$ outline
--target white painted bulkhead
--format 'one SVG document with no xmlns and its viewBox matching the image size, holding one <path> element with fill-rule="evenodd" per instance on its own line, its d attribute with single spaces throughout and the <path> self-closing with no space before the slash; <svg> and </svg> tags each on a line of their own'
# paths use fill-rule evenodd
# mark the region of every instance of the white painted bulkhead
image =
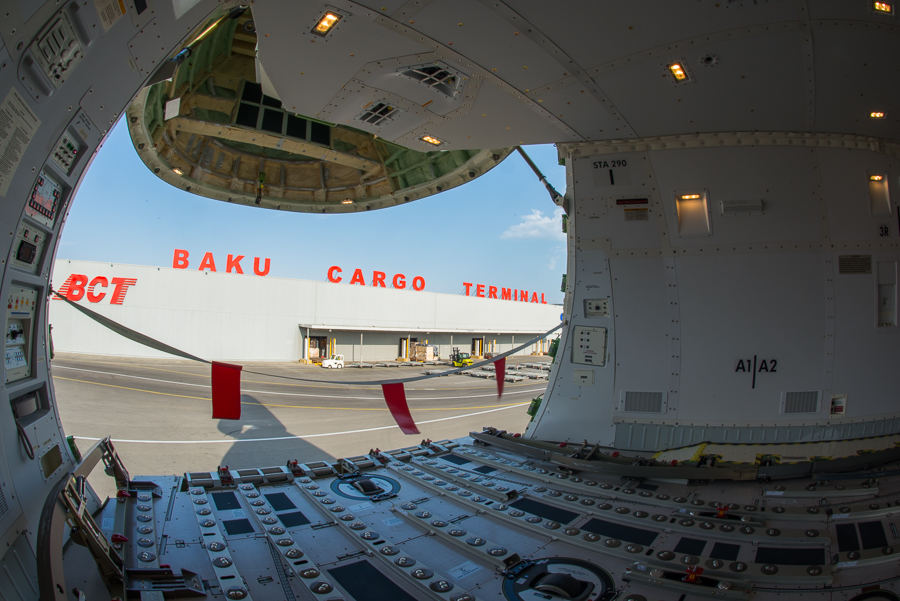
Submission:
<svg viewBox="0 0 900 601">
<path fill-rule="evenodd" d="M 897 315 L 898 225 L 896 198 L 884 207 L 874 206 L 870 184 L 873 174 L 897 187 L 900 162 L 857 137 L 751 133 L 684 137 L 623 144 L 620 153 L 614 143 L 567 147 L 560 152 L 569 161 L 569 274 L 566 307 L 570 319 L 545 404 L 528 433 L 543 440 L 594 441 L 617 448 L 655 450 L 705 442 L 765 442 L 856 438 L 900 432 L 900 404 L 884 375 L 895 369 L 898 340 Z M 606 356 L 602 366 L 577 364 L 576 351 L 585 343 L 580 327 L 606 328 Z M 586 316 L 586 300 L 609 299 L 609 316 Z M 685 197 L 707 204 L 695 214 L 676 205 Z M 832 396 L 846 401 L 840 412 L 831 412 Z M 593 385 L 585 382 L 584 370 L 593 371 Z M 728 211 L 734 201 L 740 201 L 741 211 Z"/>
</svg>

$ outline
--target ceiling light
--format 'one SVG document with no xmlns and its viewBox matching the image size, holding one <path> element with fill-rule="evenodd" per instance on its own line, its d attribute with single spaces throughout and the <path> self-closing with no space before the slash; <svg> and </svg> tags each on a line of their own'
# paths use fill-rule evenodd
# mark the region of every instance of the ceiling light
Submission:
<svg viewBox="0 0 900 601">
<path fill-rule="evenodd" d="M 351 204 L 354 202 L 352 199 L 347 198 L 347 199 L 342 200 L 342 204 L 346 205 Z"/>
<path fill-rule="evenodd" d="M 882 175 L 870 175 L 869 178 L 872 181 L 882 181 L 884 178 L 884 176 Z"/>
<path fill-rule="evenodd" d="M 321 18 L 311 32 L 320 36 L 325 36 L 338 22 L 343 17 L 340 15 L 329 11 Z"/>
<path fill-rule="evenodd" d="M 180 176 L 183 175 L 183 171 L 179 168 L 176 167 L 171 170 L 175 173 L 175 174 Z"/>
<path fill-rule="evenodd" d="M 688 194 L 686 195 L 681 195 L 680 198 L 682 200 L 693 200 L 700 199 L 700 194 Z"/>
<path fill-rule="evenodd" d="M 440 146 L 443 142 L 440 140 L 428 135 L 421 137 L 422 141 L 426 142 L 435 146 Z"/>
<path fill-rule="evenodd" d="M 881 119 L 885 118 L 885 113 L 883 112 L 877 111 L 873 111 L 872 113 L 871 111 L 869 117 L 872 119 Z"/>
<path fill-rule="evenodd" d="M 688 79 L 688 76 L 683 66 L 679 63 L 674 63 L 669 65 L 668 64 L 668 69 L 677 81 L 684 81 Z"/>
<path fill-rule="evenodd" d="M 889 14 L 893 14 L 894 10 L 892 4 L 888 2 L 883 2 L 875 1 L 872 6 L 875 11 Z"/>
</svg>

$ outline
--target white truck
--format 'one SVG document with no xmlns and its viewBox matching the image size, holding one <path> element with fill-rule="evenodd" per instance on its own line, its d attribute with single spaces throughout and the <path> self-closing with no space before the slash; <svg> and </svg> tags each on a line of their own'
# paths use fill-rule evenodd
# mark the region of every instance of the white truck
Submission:
<svg viewBox="0 0 900 601">
<path fill-rule="evenodd" d="M 342 369 L 344 366 L 344 355 L 332 355 L 329 359 L 325 359 L 321 364 L 323 368 L 333 368 Z"/>
</svg>

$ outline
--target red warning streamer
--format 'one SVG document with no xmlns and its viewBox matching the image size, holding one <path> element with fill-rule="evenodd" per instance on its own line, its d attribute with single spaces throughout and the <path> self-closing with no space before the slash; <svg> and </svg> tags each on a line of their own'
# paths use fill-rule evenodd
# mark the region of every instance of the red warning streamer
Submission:
<svg viewBox="0 0 900 601">
<path fill-rule="evenodd" d="M 241 415 L 240 393 L 240 383 L 242 366 L 213 361 L 211 370 L 213 419 L 240 419 Z"/>
<path fill-rule="evenodd" d="M 411 435 L 420 433 L 410 413 L 405 394 L 404 383 L 391 383 L 381 385 L 386 403 L 394 419 L 404 434 Z"/>
<path fill-rule="evenodd" d="M 498 391 L 498 399 L 502 397 L 505 379 L 505 357 L 499 359 L 494 362 Z"/>
</svg>

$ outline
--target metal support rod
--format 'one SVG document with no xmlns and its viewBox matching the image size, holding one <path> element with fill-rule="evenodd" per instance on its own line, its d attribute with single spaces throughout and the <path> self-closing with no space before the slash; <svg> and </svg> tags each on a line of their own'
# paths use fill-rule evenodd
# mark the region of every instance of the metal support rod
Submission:
<svg viewBox="0 0 900 601">
<path fill-rule="evenodd" d="M 516 146 L 516 149 L 537 176 L 540 182 L 544 185 L 551 197 L 551 199 L 555 204 L 559 204 L 562 197 L 549 182 L 536 165 L 520 146 Z"/>
</svg>

